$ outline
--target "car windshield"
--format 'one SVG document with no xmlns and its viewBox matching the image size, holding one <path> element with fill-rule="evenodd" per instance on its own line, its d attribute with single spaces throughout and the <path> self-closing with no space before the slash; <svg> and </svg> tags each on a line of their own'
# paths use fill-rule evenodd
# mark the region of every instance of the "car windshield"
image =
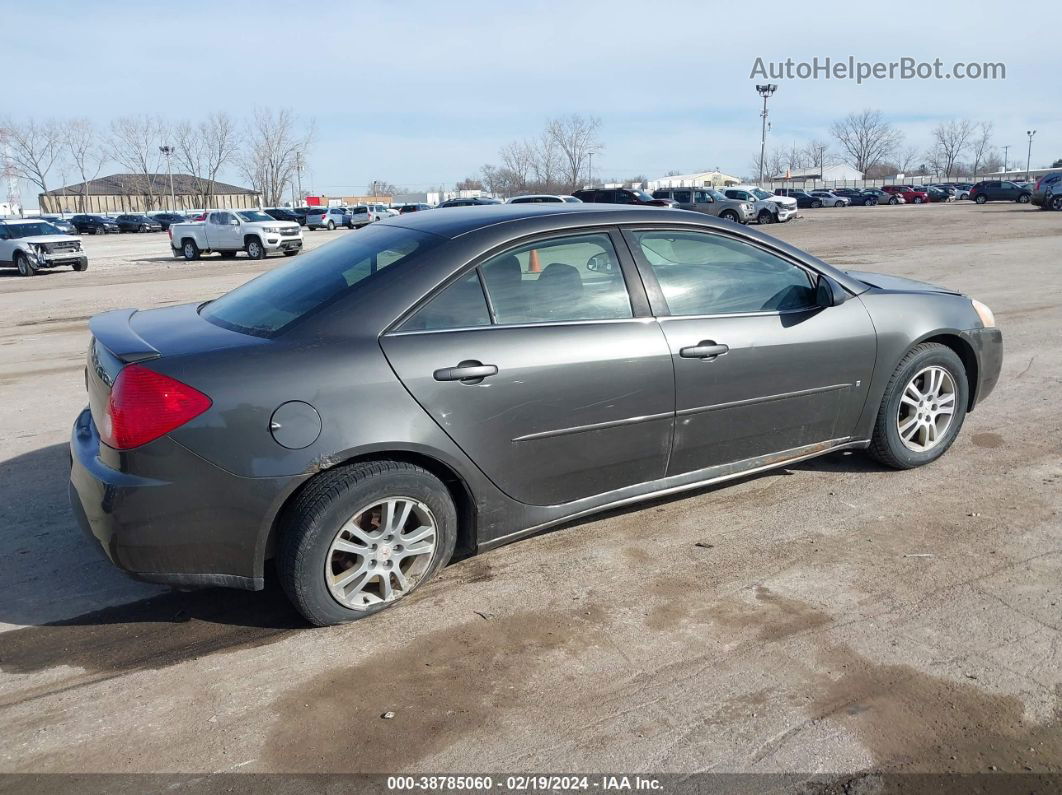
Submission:
<svg viewBox="0 0 1062 795">
<path fill-rule="evenodd" d="M 644 191 L 640 190 L 634 190 L 632 191 L 641 201 L 652 201 L 653 197 L 648 193 Z"/>
<path fill-rule="evenodd" d="M 754 195 L 759 199 L 763 200 L 764 199 L 770 198 L 773 194 L 758 188 L 755 188 L 750 191 Z"/>
<path fill-rule="evenodd" d="M 240 211 L 236 213 L 242 220 L 250 222 L 258 222 L 275 220 L 263 212 L 257 211 Z"/>
<path fill-rule="evenodd" d="M 381 270 L 403 263 L 444 241 L 441 237 L 400 227 L 372 225 L 355 235 L 344 239 L 340 245 L 329 245 L 302 256 L 296 261 L 271 271 L 203 306 L 199 312 L 205 319 L 224 328 L 256 336 L 273 337 L 294 323 L 372 281 Z"/>
<path fill-rule="evenodd" d="M 48 223 L 43 221 L 35 222 L 12 224 L 7 224 L 5 227 L 8 233 L 8 237 L 12 239 L 42 235 L 51 235 L 62 234 L 57 228 Z"/>
</svg>

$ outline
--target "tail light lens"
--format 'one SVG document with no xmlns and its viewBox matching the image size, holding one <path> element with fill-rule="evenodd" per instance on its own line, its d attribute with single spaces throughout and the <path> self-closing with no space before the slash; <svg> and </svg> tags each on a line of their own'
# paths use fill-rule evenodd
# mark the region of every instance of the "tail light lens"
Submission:
<svg viewBox="0 0 1062 795">
<path fill-rule="evenodd" d="M 210 398 L 188 385 L 134 363 L 119 371 L 109 396 L 104 426 L 100 431 L 102 441 L 109 446 L 121 450 L 132 449 L 154 440 L 179 427 L 207 410 L 212 404 Z"/>
</svg>

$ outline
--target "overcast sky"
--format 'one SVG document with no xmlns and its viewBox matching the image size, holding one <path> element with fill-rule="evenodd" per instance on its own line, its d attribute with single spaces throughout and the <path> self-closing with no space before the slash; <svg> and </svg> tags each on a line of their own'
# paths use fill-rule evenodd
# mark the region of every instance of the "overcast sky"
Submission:
<svg viewBox="0 0 1062 795">
<path fill-rule="evenodd" d="M 509 140 L 536 135 L 549 117 L 573 111 L 601 117 L 604 149 L 594 160 L 594 175 L 622 177 L 714 168 L 747 175 L 759 145 L 759 102 L 750 73 L 757 57 L 770 61 L 822 58 L 892 61 L 906 55 L 921 60 L 1005 62 L 1006 80 L 879 80 L 875 81 L 783 80 L 770 104 L 771 146 L 827 137 L 830 121 L 864 107 L 880 109 L 906 133 L 908 144 L 927 149 L 932 126 L 951 117 L 993 121 L 997 145 L 1010 144 L 1010 160 L 1024 164 L 1028 129 L 1034 129 L 1033 166 L 1062 158 L 1062 90 L 1057 79 L 1058 51 L 1045 32 L 1062 30 L 1062 2 L 1035 0 L 1009 5 L 996 2 L 872 2 L 686 3 L 651 0 L 475 2 L 329 2 L 100 0 L 96 1 L 0 0 L 0 25 L 11 34 L 4 37 L 7 70 L 0 111 L 18 116 L 85 115 L 104 125 L 116 115 L 156 112 L 176 121 L 222 109 L 241 117 L 257 105 L 291 108 L 318 128 L 305 187 L 334 194 L 357 192 L 375 178 L 414 188 L 455 181 L 496 160 L 498 148 Z"/>
</svg>

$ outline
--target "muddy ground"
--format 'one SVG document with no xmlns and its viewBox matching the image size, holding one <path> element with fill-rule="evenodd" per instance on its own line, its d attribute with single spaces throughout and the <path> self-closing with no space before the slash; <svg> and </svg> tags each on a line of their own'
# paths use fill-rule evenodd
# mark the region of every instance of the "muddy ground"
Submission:
<svg viewBox="0 0 1062 795">
<path fill-rule="evenodd" d="M 991 305 L 1005 334 L 1006 358 L 1000 386 L 970 418 L 951 453 L 927 469 L 887 472 L 860 454 L 837 454 L 727 485 L 606 514 L 451 566 L 404 605 L 364 622 L 323 630 L 307 630 L 273 585 L 264 593 L 217 591 L 178 593 L 132 582 L 110 567 L 77 530 L 66 504 L 67 435 L 85 399 L 82 377 L 88 316 L 104 309 L 206 299 L 283 260 L 184 263 L 169 258 L 164 235 L 86 238 L 92 265 L 87 273 L 59 272 L 30 279 L 0 274 L 0 485 L 0 772 L 419 771 L 441 772 L 706 771 L 849 773 L 859 770 L 1062 772 L 1062 396 L 1062 215 L 1009 204 L 805 210 L 803 219 L 765 230 L 841 266 L 900 274 L 959 288 Z M 311 245 L 343 233 L 307 233 Z"/>
</svg>

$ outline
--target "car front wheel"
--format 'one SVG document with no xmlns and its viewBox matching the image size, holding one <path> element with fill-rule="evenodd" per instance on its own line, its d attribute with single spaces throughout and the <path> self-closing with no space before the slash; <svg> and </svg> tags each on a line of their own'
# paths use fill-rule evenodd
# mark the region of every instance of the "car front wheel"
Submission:
<svg viewBox="0 0 1062 795">
<path fill-rule="evenodd" d="M 38 271 L 36 264 L 32 262 L 28 256 L 23 253 L 20 253 L 16 256 L 15 261 L 18 271 L 21 276 L 33 276 L 37 275 Z"/>
<path fill-rule="evenodd" d="M 1052 197 L 1048 202 L 1044 202 L 1045 206 L 1050 206 L 1051 209 L 1055 211 L 1062 211 L 1062 194 Z"/>
<path fill-rule="evenodd" d="M 252 238 L 247 243 L 246 250 L 249 257 L 254 260 L 259 260 L 265 258 L 265 249 L 261 242 L 256 238 Z"/>
<path fill-rule="evenodd" d="M 731 210 L 728 210 L 721 212 L 719 217 L 723 220 L 735 222 L 739 221 L 737 213 Z"/>
<path fill-rule="evenodd" d="M 432 577 L 452 557 L 457 537 L 457 512 L 446 486 L 431 473 L 410 463 L 384 460 L 339 467 L 317 477 L 299 494 L 287 512 L 278 546 L 277 565 L 281 585 L 299 612 L 313 625 L 324 626 L 353 621 L 392 606 Z"/>
<path fill-rule="evenodd" d="M 1031 196 L 1030 194 L 1022 194 L 1017 199 L 1018 203 L 1029 203 Z"/>
<path fill-rule="evenodd" d="M 906 469 L 930 463 L 944 454 L 954 441 L 965 419 L 969 390 L 964 366 L 958 355 L 948 347 L 937 343 L 924 343 L 913 347 L 898 365 L 886 389 L 875 426 L 869 451 L 881 463 L 897 469 Z"/>
<path fill-rule="evenodd" d="M 770 224 L 774 222 L 774 217 L 772 213 L 768 210 L 764 209 L 758 214 L 757 219 L 760 224 Z"/>
</svg>

